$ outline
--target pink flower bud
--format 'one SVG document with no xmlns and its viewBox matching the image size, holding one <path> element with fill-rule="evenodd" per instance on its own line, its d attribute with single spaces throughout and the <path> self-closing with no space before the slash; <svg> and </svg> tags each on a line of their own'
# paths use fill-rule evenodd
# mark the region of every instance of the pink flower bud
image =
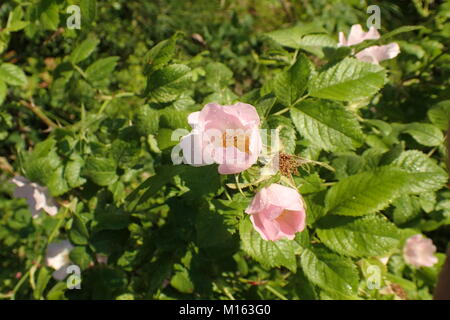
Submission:
<svg viewBox="0 0 450 320">
<path fill-rule="evenodd" d="M 301 196 L 297 190 L 277 184 L 271 184 L 270 186 L 262 189 L 258 192 L 245 212 L 251 215 L 250 219 L 256 231 L 260 234 L 263 239 L 275 241 L 284 238 L 291 240 L 294 239 L 296 233 L 304 230 L 306 216 L 304 204 Z"/>
<path fill-rule="evenodd" d="M 436 251 L 436 248 L 433 244 L 432 240 L 424 238 L 421 234 L 417 234 L 407 239 L 403 251 L 403 255 L 406 262 L 411 265 L 417 267 L 421 267 L 423 266 L 430 267 L 437 263 L 438 261 L 437 257 L 433 255 Z"/>
</svg>

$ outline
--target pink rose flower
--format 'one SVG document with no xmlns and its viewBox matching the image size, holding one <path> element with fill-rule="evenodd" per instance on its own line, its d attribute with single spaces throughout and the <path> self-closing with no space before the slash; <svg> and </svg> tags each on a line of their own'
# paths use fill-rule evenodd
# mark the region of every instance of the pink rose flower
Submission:
<svg viewBox="0 0 450 320">
<path fill-rule="evenodd" d="M 290 240 L 294 239 L 296 233 L 304 230 L 306 215 L 303 200 L 297 190 L 277 184 L 271 184 L 270 186 L 262 189 L 257 193 L 248 207 L 245 212 L 251 215 L 250 219 L 256 231 L 260 234 L 263 239 L 275 241 L 285 237 Z"/>
<path fill-rule="evenodd" d="M 377 30 L 374 26 L 371 26 L 368 32 L 364 32 L 360 24 L 357 24 L 352 26 L 347 40 L 343 32 L 339 32 L 339 42 L 338 46 L 350 46 L 358 44 L 366 40 L 375 40 L 380 38 L 380 35 Z"/>
<path fill-rule="evenodd" d="M 10 181 L 17 186 L 13 194 L 13 197 L 18 198 L 25 198 L 28 204 L 33 218 L 37 218 L 42 209 L 43 210 L 52 216 L 57 215 L 58 209 L 52 197 L 50 196 L 47 188 L 31 182 L 24 177 L 20 176 L 16 176 Z"/>
<path fill-rule="evenodd" d="M 59 241 L 51 243 L 47 246 L 46 259 L 46 265 L 56 270 L 52 275 L 54 279 L 59 280 L 63 280 L 67 275 L 67 271 L 66 273 L 67 268 L 70 264 L 70 260 L 69 255 L 71 250 L 74 248 L 70 242 L 66 240 L 62 240 L 64 241 Z"/>
<path fill-rule="evenodd" d="M 403 251 L 403 255 L 406 262 L 411 265 L 417 267 L 421 267 L 423 266 L 430 267 L 437 263 L 438 261 L 437 257 L 433 255 L 436 251 L 436 248 L 433 244 L 432 240 L 424 238 L 421 234 L 417 234 L 407 239 Z"/>
<path fill-rule="evenodd" d="M 230 174 L 242 172 L 252 166 L 257 160 L 261 152 L 262 146 L 261 138 L 259 130 L 260 119 L 256 110 L 252 105 L 239 102 L 231 106 L 212 103 L 206 104 L 201 111 L 190 114 L 187 120 L 193 129 L 191 133 L 181 139 L 180 146 L 183 152 L 184 163 L 199 166 L 215 163 L 219 164 L 218 170 L 220 174 Z"/>
<path fill-rule="evenodd" d="M 390 43 L 390 44 L 379 46 L 372 46 L 362 50 L 355 55 L 357 59 L 375 64 L 379 64 L 379 62 L 396 57 L 400 52 L 400 46 L 396 43 Z M 358 44 L 366 40 L 375 40 L 380 38 L 380 34 L 378 32 L 375 27 L 371 26 L 368 32 L 364 32 L 361 25 L 357 24 L 352 26 L 347 40 L 343 32 L 339 32 L 339 47 L 344 46 L 350 46 Z"/>
</svg>

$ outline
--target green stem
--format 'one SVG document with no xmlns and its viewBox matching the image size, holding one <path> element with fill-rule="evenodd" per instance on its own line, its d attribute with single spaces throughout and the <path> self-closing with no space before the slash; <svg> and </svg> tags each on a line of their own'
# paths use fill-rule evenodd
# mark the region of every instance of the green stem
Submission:
<svg viewBox="0 0 450 320">
<path fill-rule="evenodd" d="M 276 296 L 282 300 L 289 300 L 289 299 L 279 292 L 269 285 L 266 285 L 265 288 Z"/>
</svg>

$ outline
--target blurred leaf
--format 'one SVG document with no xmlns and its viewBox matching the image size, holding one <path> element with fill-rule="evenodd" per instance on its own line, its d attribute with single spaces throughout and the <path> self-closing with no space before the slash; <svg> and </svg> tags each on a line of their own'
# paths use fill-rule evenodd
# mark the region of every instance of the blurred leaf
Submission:
<svg viewBox="0 0 450 320">
<path fill-rule="evenodd" d="M 25 74 L 20 67 L 10 63 L 4 63 L 0 65 L 0 80 L 1 80 L 6 83 L 15 86 L 22 86 L 27 84 L 27 79 Z"/>
</svg>

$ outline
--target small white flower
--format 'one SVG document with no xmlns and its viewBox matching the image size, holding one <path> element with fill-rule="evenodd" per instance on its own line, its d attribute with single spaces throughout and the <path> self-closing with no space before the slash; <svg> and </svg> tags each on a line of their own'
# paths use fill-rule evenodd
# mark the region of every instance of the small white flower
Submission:
<svg viewBox="0 0 450 320">
<path fill-rule="evenodd" d="M 66 271 L 68 266 L 71 264 L 69 256 L 71 250 L 74 248 L 68 240 L 62 240 L 64 241 L 54 242 L 47 246 L 46 259 L 46 265 L 56 270 L 52 275 L 56 280 L 63 280 L 67 275 Z"/>
<path fill-rule="evenodd" d="M 396 57 L 400 52 L 400 46 L 396 43 L 390 43 L 390 44 L 379 46 L 372 46 L 362 50 L 355 55 L 357 59 L 363 61 L 375 64 L 379 64 L 379 62 Z M 339 40 L 338 47 L 346 46 L 350 46 L 358 44 L 366 40 L 376 40 L 380 38 L 380 35 L 377 30 L 374 26 L 370 27 L 369 32 L 364 32 L 361 25 L 357 24 L 352 26 L 347 40 L 343 32 L 339 32 Z"/>
<path fill-rule="evenodd" d="M 407 239 L 403 251 L 403 255 L 406 262 L 411 265 L 417 267 L 423 267 L 421 266 L 431 267 L 438 262 L 437 257 L 433 255 L 436 251 L 436 248 L 433 244 L 432 240 L 424 238 L 421 234 L 417 234 Z"/>
<path fill-rule="evenodd" d="M 41 210 L 43 210 L 52 216 L 57 214 L 58 208 L 55 203 L 54 199 L 50 196 L 47 188 L 31 182 L 24 177 L 20 176 L 16 176 L 10 181 L 17 186 L 13 194 L 13 197 L 18 198 L 25 198 L 29 206 L 33 218 L 37 218 Z"/>
</svg>

